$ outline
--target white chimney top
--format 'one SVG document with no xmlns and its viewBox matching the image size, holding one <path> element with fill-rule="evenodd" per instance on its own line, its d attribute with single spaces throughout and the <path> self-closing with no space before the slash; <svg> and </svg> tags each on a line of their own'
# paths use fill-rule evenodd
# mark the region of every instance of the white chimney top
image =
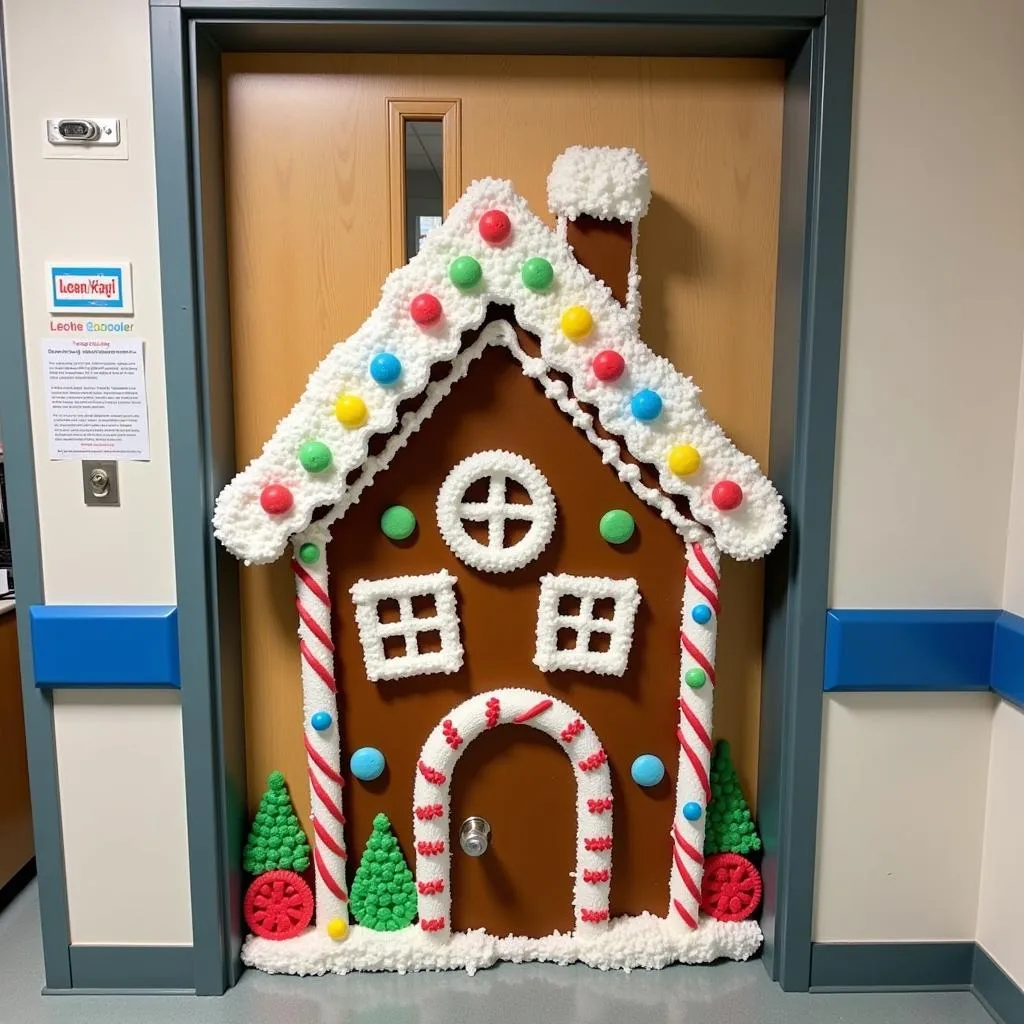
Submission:
<svg viewBox="0 0 1024 1024">
<path fill-rule="evenodd" d="M 555 159 L 547 181 L 548 208 L 558 216 L 573 220 L 582 214 L 601 219 L 635 223 L 647 213 L 651 196 L 649 172 L 646 163 L 637 151 L 631 148 L 593 147 L 574 146 L 566 150 Z"/>
</svg>

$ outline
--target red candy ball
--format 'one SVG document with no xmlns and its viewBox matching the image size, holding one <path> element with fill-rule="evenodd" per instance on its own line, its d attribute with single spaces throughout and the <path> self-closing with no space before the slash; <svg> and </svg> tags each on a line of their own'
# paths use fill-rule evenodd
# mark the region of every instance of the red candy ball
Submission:
<svg viewBox="0 0 1024 1024">
<path fill-rule="evenodd" d="M 712 499 L 717 508 L 723 511 L 729 511 L 738 507 L 743 499 L 743 492 L 739 485 L 732 481 L 726 480 L 717 483 L 712 490 Z"/>
<path fill-rule="evenodd" d="M 442 307 L 440 301 L 433 295 L 429 293 L 421 293 L 413 298 L 409 306 L 410 315 L 415 323 L 422 326 L 430 326 L 437 323 L 442 315 Z"/>
<path fill-rule="evenodd" d="M 501 210 L 489 210 L 481 216 L 479 223 L 479 232 L 482 238 L 491 245 L 502 244 L 510 235 L 512 226 L 509 217 Z"/>
<path fill-rule="evenodd" d="M 277 515 L 284 514 L 292 508 L 293 498 L 291 491 L 285 486 L 277 484 L 270 484 L 263 488 L 260 497 L 261 506 L 268 514 Z"/>
<path fill-rule="evenodd" d="M 624 373 L 625 365 L 623 357 L 617 352 L 610 350 L 605 350 L 598 353 L 594 358 L 592 365 L 595 376 L 602 381 L 611 382 L 616 380 Z"/>
</svg>

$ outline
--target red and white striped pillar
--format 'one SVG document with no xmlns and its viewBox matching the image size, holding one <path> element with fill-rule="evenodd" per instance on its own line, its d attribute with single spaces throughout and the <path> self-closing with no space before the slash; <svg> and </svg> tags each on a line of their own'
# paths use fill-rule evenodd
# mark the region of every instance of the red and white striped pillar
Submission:
<svg viewBox="0 0 1024 1024">
<path fill-rule="evenodd" d="M 703 848 L 707 808 L 710 798 L 710 765 L 712 749 L 712 717 L 715 682 L 715 648 L 719 610 L 720 554 L 711 536 L 699 542 L 688 542 L 686 572 L 682 604 L 679 715 L 677 734 L 680 749 L 677 776 L 676 806 L 672 832 L 673 862 L 671 868 L 668 919 L 688 929 L 697 928 L 703 867 Z"/>
<path fill-rule="evenodd" d="M 340 749 L 331 615 L 326 554 L 327 531 L 314 526 L 293 540 L 292 568 L 295 580 L 304 716 L 304 738 L 311 795 L 317 928 L 326 928 L 336 921 L 347 924 L 349 919 L 345 866 L 346 858 L 342 796 L 343 780 L 340 769 Z"/>
</svg>

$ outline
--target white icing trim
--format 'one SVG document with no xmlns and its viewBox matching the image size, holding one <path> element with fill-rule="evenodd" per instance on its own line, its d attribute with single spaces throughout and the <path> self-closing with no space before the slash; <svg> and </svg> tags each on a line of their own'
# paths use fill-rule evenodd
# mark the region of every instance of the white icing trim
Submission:
<svg viewBox="0 0 1024 1024">
<path fill-rule="evenodd" d="M 626 148 L 572 146 L 555 159 L 547 180 L 548 208 L 553 213 L 573 219 L 583 214 L 599 218 L 631 222 L 643 217 L 647 212 L 651 197 L 650 175 L 646 163 L 635 149 Z"/>
<path fill-rule="evenodd" d="M 444 570 L 433 574 L 358 581 L 350 588 L 368 679 L 376 681 L 439 673 L 453 674 L 461 668 L 464 656 L 454 589 L 456 578 Z M 441 651 L 420 653 L 417 646 L 418 634 L 435 630 L 441 637 Z M 429 596 L 435 600 L 435 615 L 418 618 L 413 612 L 412 597 Z M 399 607 L 399 617 L 395 622 L 382 623 L 378 616 L 378 602 L 395 599 Z M 392 636 L 403 636 L 406 653 L 401 657 L 385 658 L 384 639 Z"/>
<path fill-rule="evenodd" d="M 459 560 L 478 570 L 503 573 L 522 568 L 537 558 L 549 542 L 555 529 L 556 509 L 554 496 L 545 477 L 535 465 L 521 455 L 501 450 L 490 450 L 472 454 L 453 467 L 440 487 L 436 503 L 437 522 L 443 539 Z M 530 521 L 527 533 L 513 545 L 505 546 L 505 523 L 511 521 Z M 527 491 L 532 504 L 510 503 L 505 496 L 507 480 L 515 481 Z M 465 502 L 466 492 L 473 483 L 484 478 L 489 480 L 486 502 Z M 488 522 L 488 542 L 485 547 L 465 529 L 464 521 Z"/>
<path fill-rule="evenodd" d="M 556 933 L 542 938 L 494 937 L 481 930 L 452 934 L 447 942 L 439 942 L 414 926 L 395 932 L 378 932 L 355 924 L 344 941 L 335 942 L 316 929 L 291 939 L 278 941 L 249 936 L 242 949 L 242 961 L 248 966 L 272 973 L 299 975 L 345 974 L 360 971 L 413 972 L 464 969 L 469 976 L 500 961 L 519 963 L 542 961 L 563 965 L 579 962 L 601 970 L 659 969 L 674 963 L 705 964 L 723 958 L 746 961 L 760 948 L 763 936 L 756 921 L 724 922 L 702 916 L 698 929 L 681 933 L 663 919 L 643 914 L 615 919 L 604 932 Z M 720 995 L 721 975 L 715 973 L 715 996 Z M 594 1019 L 594 1014 L 581 1014 L 579 1020 Z M 417 1001 L 417 1011 L 424 1009 Z"/>
<path fill-rule="evenodd" d="M 635 615 L 640 603 L 640 593 L 635 578 L 619 579 L 547 574 L 541 578 L 536 629 L 536 649 L 533 661 L 544 672 L 567 670 L 621 676 L 625 671 L 632 644 Z M 594 617 L 594 602 L 607 598 L 614 600 L 613 617 L 609 620 Z M 571 649 L 558 650 L 558 631 L 564 627 L 576 631 L 576 646 Z M 588 649 L 591 634 L 597 631 L 611 636 L 608 651 L 593 651 Z M 580 610 L 575 614 L 561 613 L 558 606 L 562 597 L 578 598 Z"/>
<path fill-rule="evenodd" d="M 575 261 L 571 248 L 535 215 L 508 182 L 487 179 L 473 183 L 442 225 L 431 232 L 418 255 L 386 279 L 380 303 L 350 339 L 335 346 L 311 375 L 302 397 L 280 424 L 260 455 L 219 494 L 213 521 L 216 535 L 239 559 L 262 564 L 278 558 L 290 536 L 304 529 L 317 507 L 338 505 L 341 513 L 386 461 L 367 457 L 370 438 L 398 427 L 398 404 L 425 391 L 431 412 L 459 377 L 455 368 L 445 381 L 430 383 L 432 364 L 446 360 L 466 371 L 472 358 L 460 351 L 463 332 L 481 326 L 489 303 L 512 303 L 519 324 L 541 340 L 540 367 L 526 372 L 535 377 L 551 370 L 570 375 L 574 400 L 596 408 L 601 427 L 637 461 L 658 469 L 658 494 L 671 504 L 671 495 L 685 496 L 696 519 L 714 531 L 720 548 L 738 559 L 760 558 L 782 537 L 786 519 L 781 499 L 752 458 L 738 451 L 701 406 L 697 386 L 641 342 L 629 311 L 617 303 L 607 286 Z M 478 288 L 462 293 L 447 281 L 446 270 L 454 254 L 472 255 L 480 261 L 485 277 Z M 481 239 L 475 225 L 484 211 L 496 208 L 506 210 L 513 223 L 513 234 L 506 244 L 492 248 Z M 445 311 L 441 323 L 425 332 L 407 315 L 410 298 L 426 289 L 437 295 Z M 573 303 L 587 306 L 596 326 L 585 344 L 573 344 L 560 330 L 560 314 Z M 556 278 L 549 290 L 534 294 L 521 283 L 519 268 L 533 255 L 549 260 Z M 365 425 L 346 430 L 334 417 L 334 402 L 341 393 L 358 393 L 368 407 Z M 402 376 L 394 386 L 380 387 L 371 380 L 367 368 L 373 356 L 386 349 L 402 360 Z M 320 473 L 307 473 L 298 462 L 299 447 L 312 437 L 322 440 L 332 450 L 332 467 Z M 593 355 L 605 347 L 621 352 L 627 371 L 615 383 L 598 382 L 591 370 Z M 666 455 L 674 444 L 692 444 L 703 459 L 698 472 L 682 478 L 668 471 Z M 637 422 L 630 410 L 629 396 L 645 387 L 659 392 L 665 407 L 654 422 Z M 288 487 L 295 501 L 283 515 L 267 515 L 260 506 L 260 492 L 271 482 Z M 726 513 L 716 508 L 710 495 L 715 481 L 734 480 L 743 490 L 742 506 Z M 384 448 L 390 458 L 415 428 L 402 420 L 399 439 L 389 438 Z M 346 477 L 357 467 L 365 470 L 360 482 L 346 486 Z M 412 413 L 416 426 L 429 413 Z M 661 505 L 664 518 L 674 519 L 666 505 Z M 640 471 L 628 463 L 625 472 Z"/>
<path fill-rule="evenodd" d="M 414 781 L 414 836 L 416 851 L 416 878 L 420 893 L 418 901 L 419 927 L 439 941 L 449 939 L 451 899 L 450 844 L 455 830 L 450 827 L 450 791 L 452 775 L 461 754 L 471 742 L 485 730 L 504 724 L 525 724 L 544 732 L 556 740 L 570 758 L 577 789 L 576 865 L 573 902 L 577 933 L 589 933 L 607 928 L 612 860 L 612 790 L 607 757 L 596 733 L 572 707 L 546 693 L 512 688 L 478 693 L 458 706 L 431 732 L 421 752 Z M 438 892 L 430 883 L 440 883 Z"/>
</svg>

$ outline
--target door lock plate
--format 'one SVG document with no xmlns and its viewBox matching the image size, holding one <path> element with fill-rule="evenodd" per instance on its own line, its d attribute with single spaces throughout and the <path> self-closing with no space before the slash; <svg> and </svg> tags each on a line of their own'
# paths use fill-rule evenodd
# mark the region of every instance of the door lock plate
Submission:
<svg viewBox="0 0 1024 1024">
<path fill-rule="evenodd" d="M 116 461 L 100 460 L 88 460 L 82 462 L 83 482 L 83 494 L 85 505 L 90 506 L 120 507 L 119 492 L 118 465 Z"/>
</svg>

